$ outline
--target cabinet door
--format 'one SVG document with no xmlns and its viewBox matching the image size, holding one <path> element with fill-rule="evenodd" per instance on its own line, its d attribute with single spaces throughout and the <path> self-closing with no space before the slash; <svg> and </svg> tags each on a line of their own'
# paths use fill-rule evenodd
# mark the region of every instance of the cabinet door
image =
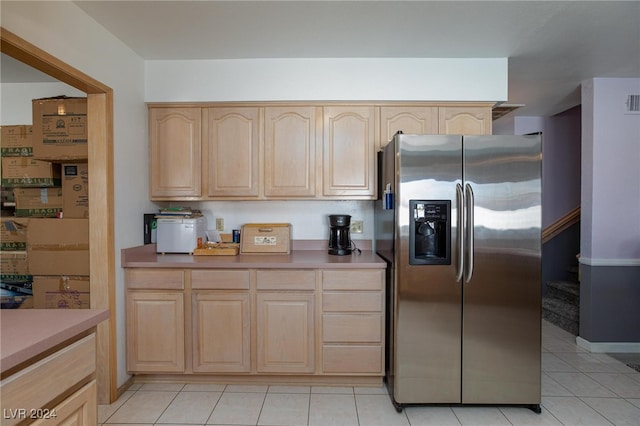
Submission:
<svg viewBox="0 0 640 426">
<path fill-rule="evenodd" d="M 314 196 L 316 187 L 315 173 L 316 163 L 316 107 L 267 107 L 265 111 L 265 197 L 283 197 Z"/>
<path fill-rule="evenodd" d="M 53 426 L 92 425 L 96 424 L 98 415 L 97 408 L 97 391 L 96 380 L 94 379 L 70 396 L 64 400 L 54 408 L 50 410 L 41 410 L 45 416 L 36 421 L 31 425 L 36 426 Z M 48 414 L 56 417 L 46 417 Z"/>
<path fill-rule="evenodd" d="M 208 186 L 207 195 L 211 197 L 257 197 L 259 193 L 259 167 L 258 163 L 259 151 L 259 109 L 251 107 L 239 107 L 235 108 L 209 108 L 208 113 L 208 129 L 207 133 L 208 155 Z"/>
<path fill-rule="evenodd" d="M 375 193 L 375 123 L 373 107 L 335 107 L 324 107 L 323 176 L 323 195 L 362 198 L 373 198 Z"/>
<path fill-rule="evenodd" d="M 130 372 L 184 372 L 184 317 L 183 294 L 176 292 L 145 292 L 129 291 L 127 295 L 127 367 Z"/>
<path fill-rule="evenodd" d="M 149 108 L 150 125 L 149 136 L 150 166 L 150 192 L 151 198 L 183 197 L 198 197 L 202 196 L 201 185 L 201 108 Z"/>
<path fill-rule="evenodd" d="M 297 373 L 313 373 L 315 369 L 315 338 L 314 295 L 310 293 L 296 293 L 258 292 L 257 297 L 257 372 Z"/>
<path fill-rule="evenodd" d="M 439 107 L 439 124 L 438 126 L 440 134 L 477 135 L 492 135 L 492 112 L 490 107 Z"/>
<path fill-rule="evenodd" d="M 398 106 L 396 107 L 380 107 L 381 135 L 381 147 L 384 147 L 393 137 L 399 130 L 406 134 L 438 134 L 438 107 L 410 107 Z"/>
<path fill-rule="evenodd" d="M 241 293 L 217 292 L 197 292 L 193 296 L 193 372 L 250 372 L 250 310 L 249 295 L 248 291 Z"/>
</svg>

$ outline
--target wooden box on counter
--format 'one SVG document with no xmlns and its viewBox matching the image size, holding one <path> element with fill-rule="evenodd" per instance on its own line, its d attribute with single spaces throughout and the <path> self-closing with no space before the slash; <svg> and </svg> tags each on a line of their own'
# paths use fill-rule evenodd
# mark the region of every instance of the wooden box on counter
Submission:
<svg viewBox="0 0 640 426">
<path fill-rule="evenodd" d="M 291 225 L 283 223 L 265 224 L 246 224 L 242 226 L 240 252 L 244 254 L 269 253 L 285 254 L 289 254 L 291 250 Z"/>
</svg>

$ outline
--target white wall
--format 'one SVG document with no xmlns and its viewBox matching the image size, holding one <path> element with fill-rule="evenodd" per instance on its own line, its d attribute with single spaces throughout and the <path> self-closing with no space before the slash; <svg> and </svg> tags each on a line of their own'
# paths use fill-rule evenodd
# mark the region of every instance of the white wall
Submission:
<svg viewBox="0 0 640 426">
<path fill-rule="evenodd" d="M 475 58 L 453 59 L 431 58 L 373 58 L 319 59 L 298 58 L 290 59 L 200 60 L 159 60 L 145 61 L 145 99 L 149 102 L 190 101 L 351 100 L 461 101 L 503 101 L 507 99 L 507 58 Z"/>
<path fill-rule="evenodd" d="M 640 94 L 640 79 L 634 78 L 620 79 L 596 78 L 582 82 L 582 207 L 581 262 L 598 266 L 640 265 L 640 151 L 640 114 L 624 112 L 628 94 Z"/>
<path fill-rule="evenodd" d="M 120 264 L 120 249 L 142 244 L 142 216 L 144 212 L 153 211 L 153 206 L 148 200 L 148 157 L 146 108 L 144 104 L 144 61 L 130 49 L 90 18 L 70 1 L 42 2 L 12 2 L 2 1 L 1 23 L 3 27 L 61 60 L 113 89 L 114 93 L 114 168 L 115 208 L 116 310 L 118 385 L 122 385 L 127 379 L 125 360 L 124 307 L 124 274 Z M 29 93 L 27 97 L 41 97 L 51 95 L 47 90 L 42 93 Z"/>
<path fill-rule="evenodd" d="M 373 240 L 374 234 L 373 201 L 312 201 L 245 201 L 223 202 L 180 203 L 202 210 L 207 219 L 209 229 L 215 229 L 215 218 L 224 218 L 225 232 L 230 234 L 232 229 L 240 229 L 244 223 L 290 223 L 292 227 L 292 239 L 299 240 L 328 240 L 329 223 L 328 214 L 347 214 L 352 216 L 352 220 L 363 220 L 363 234 L 350 234 L 356 245 L 358 240 Z"/>
<path fill-rule="evenodd" d="M 60 82 L 54 82 L 50 83 L 0 83 L 0 125 L 17 125 L 32 124 L 32 100 L 35 99 L 65 95 L 69 97 L 84 97 L 86 94 L 72 87 Z"/>
</svg>

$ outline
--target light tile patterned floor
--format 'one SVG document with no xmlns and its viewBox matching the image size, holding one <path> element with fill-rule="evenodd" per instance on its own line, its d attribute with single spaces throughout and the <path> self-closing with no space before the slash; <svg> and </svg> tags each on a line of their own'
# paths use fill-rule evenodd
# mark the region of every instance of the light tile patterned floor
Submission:
<svg viewBox="0 0 640 426">
<path fill-rule="evenodd" d="M 432 406 L 406 408 L 401 414 L 395 411 L 384 388 L 284 386 L 263 386 L 180 384 L 135 384 L 113 404 L 99 406 L 99 422 L 107 426 L 126 424 L 153 425 L 221 425 L 326 426 L 339 425 L 350 426 L 467 425 L 471 426 L 528 425 L 640 425 L 640 374 L 607 355 L 586 352 L 576 345 L 574 336 L 543 320 L 542 359 L 542 412 L 539 416 L 525 408 L 512 407 Z"/>
</svg>

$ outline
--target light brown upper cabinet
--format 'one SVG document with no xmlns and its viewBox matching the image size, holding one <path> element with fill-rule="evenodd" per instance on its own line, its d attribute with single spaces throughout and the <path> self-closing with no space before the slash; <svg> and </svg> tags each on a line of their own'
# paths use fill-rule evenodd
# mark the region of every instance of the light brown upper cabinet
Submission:
<svg viewBox="0 0 640 426">
<path fill-rule="evenodd" d="M 149 110 L 150 129 L 149 136 L 150 168 L 150 194 L 151 198 L 181 197 L 183 199 L 201 197 L 202 193 L 201 186 L 202 179 L 201 158 L 201 108 L 154 108 Z"/>
<path fill-rule="evenodd" d="M 376 151 L 387 144 L 398 130 L 408 134 L 491 134 L 491 106 L 479 104 L 443 106 L 429 103 L 397 104 L 287 104 L 266 102 L 262 104 L 248 103 L 226 104 L 149 104 L 150 130 L 150 191 L 152 200 L 244 200 L 267 199 L 338 199 L 369 200 L 375 198 L 376 172 Z"/>
<path fill-rule="evenodd" d="M 316 195 L 316 167 L 318 131 L 320 127 L 317 123 L 316 107 L 265 107 L 265 134 L 264 155 L 265 173 L 264 192 L 266 197 L 312 197 Z"/>
<path fill-rule="evenodd" d="M 381 147 L 384 147 L 393 137 L 399 131 L 408 134 L 438 134 L 438 107 L 418 107 L 396 106 L 384 106 L 380 108 L 381 136 Z"/>
<path fill-rule="evenodd" d="M 207 196 L 212 197 L 258 197 L 260 180 L 259 175 L 259 150 L 260 146 L 259 117 L 259 107 L 237 107 L 235 108 L 208 108 L 208 123 L 206 144 L 207 151 L 208 165 Z"/>
<path fill-rule="evenodd" d="M 440 107 L 438 120 L 439 134 L 479 135 L 488 135 L 492 134 L 492 112 L 490 107 L 467 107 L 462 106 L 458 107 Z"/>
<path fill-rule="evenodd" d="M 341 196 L 347 198 L 372 198 L 375 193 L 375 115 L 373 106 L 330 106 L 324 107 L 323 162 L 323 196 Z"/>
</svg>

